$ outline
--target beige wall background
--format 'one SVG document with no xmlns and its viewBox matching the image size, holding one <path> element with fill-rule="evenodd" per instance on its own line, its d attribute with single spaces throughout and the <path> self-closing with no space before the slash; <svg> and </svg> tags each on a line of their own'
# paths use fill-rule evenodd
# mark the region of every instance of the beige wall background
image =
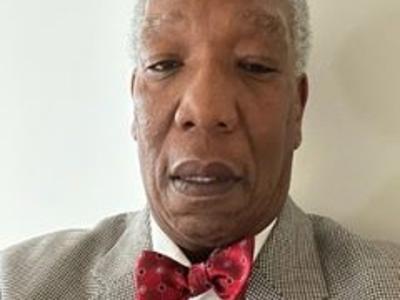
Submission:
<svg viewBox="0 0 400 300">
<path fill-rule="evenodd" d="M 310 2 L 314 35 L 313 41 L 314 45 L 310 67 L 311 95 L 306 119 L 304 144 L 297 157 L 293 183 L 292 193 L 296 199 L 305 209 L 330 216 L 366 236 L 390 239 L 400 241 L 400 40 L 400 2 L 395 0 L 351 0 L 319 1 L 315 0 Z"/>
<path fill-rule="evenodd" d="M 0 153 L 0 248 L 39 234 L 67 228 L 92 226 L 103 217 L 143 206 L 145 199 L 139 173 L 135 146 L 129 135 L 130 113 L 129 85 L 130 65 L 126 52 L 127 36 L 132 0 L 86 0 L 0 0 Z M 313 48 L 309 70 L 311 93 L 304 125 L 304 142 L 296 157 L 291 195 L 307 211 L 329 216 L 366 237 L 391 239 L 400 243 L 400 81 L 400 42 L 399 38 L 400 18 L 400 2 L 396 0 L 323 0 L 310 0 L 313 32 Z"/>
</svg>

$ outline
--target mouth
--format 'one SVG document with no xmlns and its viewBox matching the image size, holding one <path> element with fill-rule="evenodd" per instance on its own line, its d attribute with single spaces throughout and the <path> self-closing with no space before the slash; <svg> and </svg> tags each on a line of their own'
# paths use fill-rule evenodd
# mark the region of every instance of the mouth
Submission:
<svg viewBox="0 0 400 300">
<path fill-rule="evenodd" d="M 170 178 L 173 187 L 175 191 L 184 195 L 194 197 L 207 197 L 220 196 L 225 194 L 232 190 L 243 179 L 234 168 L 223 162 L 218 162 L 206 163 L 199 161 L 186 161 L 175 166 L 172 171 Z"/>
</svg>

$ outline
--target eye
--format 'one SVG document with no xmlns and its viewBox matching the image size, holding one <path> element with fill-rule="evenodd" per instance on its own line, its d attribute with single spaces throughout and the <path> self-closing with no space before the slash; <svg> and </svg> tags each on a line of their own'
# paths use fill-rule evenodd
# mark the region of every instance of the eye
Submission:
<svg viewBox="0 0 400 300">
<path fill-rule="evenodd" d="M 277 72 L 277 70 L 260 63 L 244 62 L 239 62 L 238 65 L 240 68 L 247 72 L 257 75 L 263 75 Z"/>
<path fill-rule="evenodd" d="M 175 60 L 163 60 L 165 61 L 160 61 L 151 65 L 147 67 L 147 69 L 153 72 L 160 73 L 165 73 L 170 72 L 182 66 L 182 63 L 179 62 Z"/>
</svg>

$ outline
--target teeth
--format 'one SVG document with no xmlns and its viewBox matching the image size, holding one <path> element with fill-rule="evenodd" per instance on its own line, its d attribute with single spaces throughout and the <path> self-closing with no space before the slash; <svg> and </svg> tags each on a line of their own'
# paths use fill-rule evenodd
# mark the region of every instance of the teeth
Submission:
<svg viewBox="0 0 400 300">
<path fill-rule="evenodd" d="M 197 176 L 193 176 L 191 177 L 187 177 L 183 179 L 186 181 L 198 183 L 210 183 L 218 180 L 217 179 L 216 177 L 205 177 Z"/>
</svg>

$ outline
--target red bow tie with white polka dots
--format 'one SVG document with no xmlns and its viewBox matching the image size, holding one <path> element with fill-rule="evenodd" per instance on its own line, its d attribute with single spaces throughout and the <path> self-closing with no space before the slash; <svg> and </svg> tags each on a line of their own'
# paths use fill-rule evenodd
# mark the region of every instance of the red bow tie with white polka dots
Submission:
<svg viewBox="0 0 400 300">
<path fill-rule="evenodd" d="M 136 264 L 135 272 L 136 300 L 185 300 L 204 293 L 212 288 L 221 299 L 228 300 L 237 300 L 244 296 L 246 290 L 249 277 L 251 273 L 254 247 L 254 238 L 250 238 L 231 245 L 226 248 L 217 250 L 212 253 L 207 261 L 194 265 L 190 268 L 183 266 L 177 262 L 163 255 L 150 251 L 143 251 Z"/>
</svg>

